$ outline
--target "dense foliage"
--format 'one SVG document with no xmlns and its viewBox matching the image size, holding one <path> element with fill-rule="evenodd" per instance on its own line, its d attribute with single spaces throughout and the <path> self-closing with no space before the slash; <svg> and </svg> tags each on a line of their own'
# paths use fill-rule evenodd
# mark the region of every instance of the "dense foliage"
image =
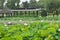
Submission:
<svg viewBox="0 0 60 40">
<path fill-rule="evenodd" d="M 19 4 L 20 0 L 8 0 L 7 4 L 6 4 L 8 8 L 13 9 L 19 8 Z M 15 6 L 15 4 L 16 4 L 16 5 Z"/>
<path fill-rule="evenodd" d="M 3 8 L 4 0 L 0 0 L 0 8 Z"/>
<path fill-rule="evenodd" d="M 43 21 L 39 22 L 34 22 L 28 23 L 28 25 L 25 24 L 25 26 L 23 22 L 22 24 L 20 23 L 21 24 L 8 25 L 0 24 L 0 39 L 3 40 L 60 40 L 60 24 L 59 23 L 45 22 L 41 22 Z"/>
</svg>

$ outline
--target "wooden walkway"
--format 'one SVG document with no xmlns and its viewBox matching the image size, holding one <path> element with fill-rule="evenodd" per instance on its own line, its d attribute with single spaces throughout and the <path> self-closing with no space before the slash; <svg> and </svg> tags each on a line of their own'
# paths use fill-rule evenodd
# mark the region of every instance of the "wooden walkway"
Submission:
<svg viewBox="0 0 60 40">
<path fill-rule="evenodd" d="M 40 8 L 36 8 L 38 9 L 10 9 L 12 10 L 8 9 L 11 11 L 38 11 L 43 9 Z M 3 11 L 1 8 L 0 11 Z"/>
<path fill-rule="evenodd" d="M 39 13 L 39 11 L 40 11 L 44 8 L 38 8 L 34 9 L 36 8 L 28 9 L 14 9 L 2 8 L 4 9 L 0 9 L 0 17 L 3 16 L 3 18 L 5 14 L 6 16 L 6 17 L 19 16 L 34 16 L 38 17 Z M 34 15 L 31 15 L 31 13 L 32 11 L 33 13 L 32 14 Z M 19 13 L 18 14 L 18 12 L 19 12 Z"/>
</svg>

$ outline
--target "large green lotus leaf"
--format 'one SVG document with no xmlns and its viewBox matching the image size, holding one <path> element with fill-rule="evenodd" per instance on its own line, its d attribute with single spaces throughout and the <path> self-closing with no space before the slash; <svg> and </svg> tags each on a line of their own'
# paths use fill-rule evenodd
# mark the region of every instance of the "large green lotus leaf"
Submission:
<svg viewBox="0 0 60 40">
<path fill-rule="evenodd" d="M 43 37 L 50 35 L 49 34 L 48 30 L 42 30 L 40 35 Z"/>
<path fill-rule="evenodd" d="M 26 37 L 27 36 L 32 36 L 34 34 L 32 32 L 28 30 L 28 31 L 23 32 L 19 35 Z"/>
<path fill-rule="evenodd" d="M 42 40 L 42 38 L 38 37 L 33 37 L 32 40 Z"/>
<path fill-rule="evenodd" d="M 51 35 L 47 35 L 49 36 L 44 39 L 46 40 L 55 40 L 55 38 Z"/>
<path fill-rule="evenodd" d="M 47 29 L 49 30 L 48 31 L 51 33 L 56 34 L 56 29 L 52 27 L 51 27 Z"/>
<path fill-rule="evenodd" d="M 0 40 L 16 40 L 14 39 L 9 37 L 5 37 Z"/>
<path fill-rule="evenodd" d="M 60 34 L 58 37 L 58 40 L 60 40 Z"/>
<path fill-rule="evenodd" d="M 12 27 L 12 28 L 8 30 L 8 32 L 12 32 L 18 29 L 16 27 Z"/>
<path fill-rule="evenodd" d="M 14 40 L 23 40 L 22 37 L 22 36 L 15 34 L 17 35 L 15 35 L 12 37 L 16 39 Z"/>
<path fill-rule="evenodd" d="M 57 28 L 55 29 L 59 28 L 59 25 L 55 23 L 51 23 L 50 22 L 49 27 Z"/>
</svg>

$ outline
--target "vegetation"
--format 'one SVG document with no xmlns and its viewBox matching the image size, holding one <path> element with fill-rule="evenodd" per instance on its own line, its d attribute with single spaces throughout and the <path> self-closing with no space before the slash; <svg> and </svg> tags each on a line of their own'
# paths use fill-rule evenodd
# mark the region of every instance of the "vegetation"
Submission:
<svg viewBox="0 0 60 40">
<path fill-rule="evenodd" d="M 8 3 L 6 4 L 8 8 L 10 8 L 10 9 L 16 9 L 16 8 L 19 8 L 19 2 L 20 2 L 20 0 L 8 0 Z M 15 5 L 15 4 L 17 4 Z M 16 5 L 17 5 L 17 6 Z"/>
<path fill-rule="evenodd" d="M 3 40 L 60 40 L 60 24 L 59 23 L 51 22 L 31 22 L 33 23 L 29 22 L 28 22 L 26 26 L 26 23 L 22 23 L 18 24 L 19 23 L 12 25 L 10 25 L 0 24 L 0 39 Z"/>
<path fill-rule="evenodd" d="M 42 16 L 36 17 L 26 17 L 28 16 L 21 17 L 17 16 L 19 17 L 8 17 L 0 18 L 0 22 L 3 21 L 17 21 L 21 20 L 26 21 L 39 21 L 43 20 L 52 21 L 59 21 L 60 20 L 60 16 L 57 17 L 57 16 L 54 17 L 50 15 L 51 16 L 41 17 Z"/>
<path fill-rule="evenodd" d="M 30 2 L 26 2 L 28 1 L 21 3 L 23 4 L 19 4 L 20 2 L 20 0 L 7 0 L 6 6 L 10 9 L 21 9 L 19 8 L 25 9 L 32 8 L 30 9 L 39 8 L 37 9 L 41 8 L 42 10 L 38 12 L 39 11 L 35 12 L 34 11 L 30 12 L 25 12 L 27 11 L 21 12 L 23 11 L 19 12 L 13 12 L 16 14 L 14 16 L 16 17 L 12 17 L 4 16 L 3 14 L 3 18 L 0 18 L 0 40 L 60 40 L 60 21 L 59 23 L 60 19 L 60 14 L 59 16 L 60 10 L 60 0 L 39 0 L 38 2 L 35 0 L 30 0 Z M 3 9 L 3 5 L 5 1 L 6 0 L 0 0 L 0 9 Z"/>
</svg>

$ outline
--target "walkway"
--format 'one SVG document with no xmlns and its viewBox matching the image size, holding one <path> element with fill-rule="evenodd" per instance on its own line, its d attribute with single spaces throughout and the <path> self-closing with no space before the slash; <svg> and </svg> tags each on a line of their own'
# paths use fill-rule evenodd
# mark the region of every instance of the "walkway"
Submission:
<svg viewBox="0 0 60 40">
<path fill-rule="evenodd" d="M 12 9 L 9 11 L 38 11 L 43 9 L 40 8 L 36 8 L 38 9 Z M 0 11 L 3 11 L 1 8 Z"/>
</svg>

